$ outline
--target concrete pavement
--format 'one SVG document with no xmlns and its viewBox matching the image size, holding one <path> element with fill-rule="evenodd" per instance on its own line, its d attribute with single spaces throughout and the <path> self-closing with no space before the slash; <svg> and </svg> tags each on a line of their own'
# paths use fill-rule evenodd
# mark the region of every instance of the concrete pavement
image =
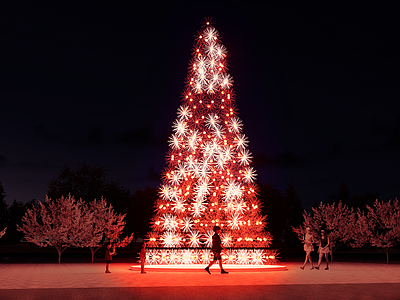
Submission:
<svg viewBox="0 0 400 300">
<path fill-rule="evenodd" d="M 212 275 L 207 274 L 202 267 L 198 270 L 170 271 L 149 269 L 147 274 L 141 274 L 137 271 L 130 270 L 131 265 L 124 263 L 111 263 L 111 274 L 104 274 L 105 264 L 0 264 L 0 300 L 17 299 L 118 299 L 240 299 L 314 299 L 318 298 L 333 299 L 400 299 L 400 264 L 360 263 L 333 262 L 329 271 L 324 271 L 325 263 L 320 270 L 310 270 L 308 265 L 305 270 L 300 270 L 301 262 L 298 263 L 286 263 L 287 271 L 246 271 L 227 269 L 231 273 L 226 275 L 220 274 L 217 267 L 212 268 Z"/>
</svg>

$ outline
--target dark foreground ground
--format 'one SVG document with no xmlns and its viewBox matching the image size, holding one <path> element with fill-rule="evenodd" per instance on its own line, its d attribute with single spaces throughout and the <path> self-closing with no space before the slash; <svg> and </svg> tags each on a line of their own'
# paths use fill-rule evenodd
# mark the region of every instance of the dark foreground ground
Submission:
<svg viewBox="0 0 400 300">
<path fill-rule="evenodd" d="M 104 274 L 104 264 L 100 263 L 28 264 L 0 264 L 0 300 L 7 300 L 54 299 L 58 300 L 71 299 L 160 299 L 186 300 L 207 299 L 355 299 L 400 299 L 400 264 L 391 264 L 352 262 L 336 262 L 332 263 L 329 270 L 310 270 L 309 266 L 304 270 L 299 269 L 300 263 L 288 262 L 286 271 L 269 271 L 263 270 L 245 271 L 228 268 L 229 274 L 220 274 L 217 268 L 213 268 L 210 275 L 204 271 L 202 265 L 198 269 L 173 271 L 148 269 L 146 274 L 142 274 L 136 269 L 131 271 L 131 264 L 123 263 L 112 263 L 111 268 L 112 274 Z"/>
<path fill-rule="evenodd" d="M 339 285 L 335 284 L 323 285 L 286 285 L 264 286 L 244 286 L 196 287 L 163 287 L 141 288 L 94 288 L 72 289 L 57 288 L 53 289 L 13 290 L 3 290 L 0 299 L 9 300 L 44 299 L 100 299 L 164 299 L 169 300 L 192 299 L 210 300 L 211 299 L 275 299 L 279 300 L 288 299 L 330 299 L 334 300 L 343 299 L 400 299 L 399 292 L 400 288 L 400 284 L 379 284 L 343 284 Z"/>
</svg>

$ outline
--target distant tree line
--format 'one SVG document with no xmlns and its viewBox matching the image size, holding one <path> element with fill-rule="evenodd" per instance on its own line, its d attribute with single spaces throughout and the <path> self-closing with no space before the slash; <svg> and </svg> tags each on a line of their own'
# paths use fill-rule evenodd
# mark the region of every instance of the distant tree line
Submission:
<svg viewBox="0 0 400 300">
<path fill-rule="evenodd" d="M 48 184 L 47 199 L 57 199 L 66 198 L 70 195 L 88 205 L 95 200 L 105 199 L 115 212 L 122 215 L 126 215 L 124 228 L 121 234 L 129 235 L 133 232 L 135 238 L 143 238 L 150 229 L 150 220 L 154 213 L 154 204 L 158 196 L 158 189 L 150 187 L 136 190 L 132 193 L 120 185 L 117 180 L 107 180 L 107 174 L 108 170 L 100 166 L 92 167 L 83 162 L 75 171 L 66 165 Z M 272 234 L 273 240 L 271 247 L 281 251 L 289 248 L 301 249 L 302 245 L 296 233 L 291 229 L 304 227 L 304 209 L 292 183 L 290 183 L 284 192 L 280 191 L 276 185 L 258 183 L 258 196 L 262 205 L 263 214 L 267 216 L 267 225 L 266 230 Z M 5 201 L 5 193 L 0 181 L 0 231 L 8 227 L 0 243 L 11 245 L 19 243 L 25 235 L 17 229 L 17 225 L 21 225 L 21 220 L 28 210 L 40 206 L 39 201 L 33 200 L 25 204 L 16 200 L 8 207 Z M 340 202 L 348 208 L 359 209 L 365 208 L 365 203 L 372 207 L 379 194 L 368 192 L 361 195 L 351 196 L 347 185 L 343 182 L 339 187 L 337 195 L 331 195 L 324 205 L 329 205 Z M 313 209 L 319 208 L 316 204 Z"/>
<path fill-rule="evenodd" d="M 336 193 L 329 196 L 326 202 L 330 204 L 334 203 L 338 203 L 340 201 L 345 205 L 356 210 L 358 208 L 365 211 L 366 207 L 365 205 L 372 206 L 377 198 L 379 199 L 380 194 L 376 192 L 370 190 L 366 192 L 360 194 L 352 195 L 348 186 L 344 180 L 339 186 Z M 315 207 L 319 205 L 318 202 Z"/>
<path fill-rule="evenodd" d="M 117 213 L 126 215 L 126 223 L 122 233 L 126 235 L 133 232 L 135 238 L 144 237 L 150 230 L 150 220 L 154 213 L 154 205 L 158 195 L 158 189 L 150 187 L 139 189 L 131 193 L 114 180 L 107 181 L 107 169 L 100 166 L 92 167 L 83 162 L 76 170 L 72 170 L 69 166 L 65 166 L 48 184 L 47 199 L 58 199 L 65 198 L 71 195 L 76 199 L 88 204 L 95 199 L 105 199 Z M 259 185 L 258 195 L 262 205 L 263 214 L 267 216 L 267 231 L 271 233 L 273 237 L 272 247 L 301 247 L 301 244 L 291 229 L 292 226 L 299 226 L 302 221 L 302 208 L 300 199 L 297 195 L 293 183 L 289 185 L 284 193 L 280 192 L 277 186 L 261 183 Z M 3 196 L 2 203 L 3 207 L 2 212 L 4 216 L 1 217 L 3 228 L 9 225 L 2 244 L 16 244 L 23 238 L 23 234 L 17 230 L 17 226 L 27 210 L 39 206 L 38 201 L 34 200 L 24 204 L 15 200 L 8 209 Z"/>
</svg>

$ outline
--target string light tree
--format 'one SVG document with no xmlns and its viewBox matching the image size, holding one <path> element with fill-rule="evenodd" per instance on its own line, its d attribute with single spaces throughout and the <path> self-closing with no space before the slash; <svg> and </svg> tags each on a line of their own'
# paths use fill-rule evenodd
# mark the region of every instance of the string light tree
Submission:
<svg viewBox="0 0 400 300">
<path fill-rule="evenodd" d="M 167 264 L 171 265 L 206 264 L 212 259 L 210 249 L 212 242 L 213 228 L 216 224 L 222 228 L 222 242 L 229 250 L 223 257 L 224 263 L 242 265 L 263 265 L 276 263 L 276 251 L 267 249 L 272 239 L 270 233 L 265 233 L 266 217 L 261 215 L 260 201 L 257 199 L 256 172 L 250 165 L 252 156 L 247 149 L 248 139 L 242 132 L 243 124 L 238 116 L 233 88 L 233 79 L 227 71 L 227 50 L 221 43 L 220 34 L 207 20 L 197 36 L 181 104 L 177 112 L 177 117 L 173 124 L 173 133 L 169 141 L 169 150 L 166 156 L 167 166 L 163 173 L 163 182 L 155 207 L 155 214 L 152 219 L 152 231 L 148 233 L 148 248 L 146 260 L 147 264 Z"/>
</svg>

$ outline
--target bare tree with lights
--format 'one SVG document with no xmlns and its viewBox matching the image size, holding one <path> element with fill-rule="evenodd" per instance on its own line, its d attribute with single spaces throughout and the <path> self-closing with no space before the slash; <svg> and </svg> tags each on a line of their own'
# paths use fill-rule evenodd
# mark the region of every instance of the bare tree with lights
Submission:
<svg viewBox="0 0 400 300">
<path fill-rule="evenodd" d="M 87 240 L 91 233 L 92 214 L 85 203 L 81 200 L 77 201 L 70 195 L 67 197 L 61 197 L 60 199 L 54 200 L 47 197 L 44 203 L 39 202 L 39 206 L 28 209 L 22 219 L 22 225 L 18 226 L 18 230 L 23 232 L 27 241 L 35 244 L 41 247 L 54 246 L 58 253 L 58 263 L 61 263 L 61 256 L 64 251 L 71 246 L 80 247 L 84 246 L 83 241 Z"/>
<path fill-rule="evenodd" d="M 386 202 L 382 201 L 376 200 L 372 207 L 367 205 L 366 204 L 367 214 L 358 210 L 358 217 L 356 225 L 356 229 L 352 235 L 354 240 L 351 244 L 352 247 L 362 247 L 364 244 L 369 243 L 373 246 L 379 247 L 383 249 L 386 255 L 387 263 L 389 263 L 389 254 L 393 247 L 400 243 L 400 209 L 397 197 L 393 202 L 390 200 Z"/>
<path fill-rule="evenodd" d="M 100 200 L 96 200 L 96 199 L 89 203 L 89 212 L 92 217 L 91 224 L 89 230 L 90 234 L 86 236 L 86 239 L 81 242 L 82 246 L 90 248 L 92 256 L 92 264 L 94 261 L 94 255 L 104 244 L 104 243 L 109 241 L 114 243 L 114 247 L 124 247 L 130 243 L 133 238 L 133 234 L 130 235 L 121 240 L 120 238 L 126 222 L 124 221 L 126 215 L 118 214 L 115 212 L 111 204 L 108 205 L 105 199 L 101 198 Z"/>
<path fill-rule="evenodd" d="M 162 174 L 162 184 L 155 208 L 155 214 L 152 220 L 152 231 L 148 233 L 149 247 L 176 248 L 198 248 L 211 246 L 214 226 L 220 226 L 223 231 L 221 238 L 224 246 L 239 248 L 241 250 L 230 250 L 226 257 L 228 263 L 263 263 L 267 260 L 273 261 L 275 257 L 271 254 L 261 254 L 263 250 L 250 250 L 250 248 L 266 248 L 271 242 L 272 236 L 265 231 L 266 217 L 261 214 L 261 204 L 257 196 L 256 173 L 251 164 L 252 156 L 248 149 L 249 140 L 243 132 L 243 122 L 239 119 L 233 88 L 233 80 L 227 69 L 227 50 L 221 42 L 221 35 L 208 21 L 197 35 L 189 68 L 187 79 L 180 106 L 177 111 L 177 117 L 173 124 L 173 133 L 169 140 L 169 150 L 166 155 L 167 166 Z M 172 250 L 166 259 L 162 253 L 153 256 L 160 259 L 154 263 L 195 263 L 205 257 L 205 252 L 181 252 Z"/>
</svg>

